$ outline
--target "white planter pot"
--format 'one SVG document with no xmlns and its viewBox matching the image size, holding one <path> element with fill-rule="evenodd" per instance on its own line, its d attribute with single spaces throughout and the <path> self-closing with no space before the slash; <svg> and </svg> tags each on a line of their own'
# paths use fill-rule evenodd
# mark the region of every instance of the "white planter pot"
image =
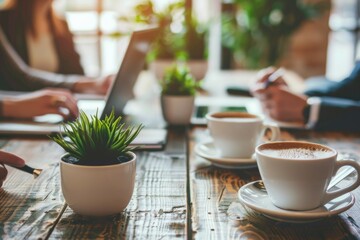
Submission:
<svg viewBox="0 0 360 240">
<path fill-rule="evenodd" d="M 194 100 L 195 100 L 194 96 L 172 96 L 162 95 L 161 98 L 161 104 L 163 116 L 167 123 L 171 125 L 185 125 L 190 123 L 191 118 L 194 106 Z"/>
<path fill-rule="evenodd" d="M 207 60 L 189 60 L 185 62 L 187 67 L 189 68 L 190 72 L 194 77 L 197 80 L 203 80 L 207 72 L 208 67 L 208 63 Z M 171 67 L 176 62 L 173 60 L 156 60 L 152 62 L 151 61 L 149 68 L 154 74 L 157 79 L 160 80 L 163 78 L 164 72 L 167 68 Z"/>
<path fill-rule="evenodd" d="M 128 204 L 132 196 L 134 187 L 136 171 L 136 155 L 131 152 L 128 153 L 133 157 L 130 161 L 113 165 L 101 166 L 85 166 L 68 163 L 61 160 L 60 163 L 61 187 L 65 200 L 70 208 L 75 212 L 82 215 L 91 216 L 104 216 L 118 213 L 124 210 Z"/>
</svg>

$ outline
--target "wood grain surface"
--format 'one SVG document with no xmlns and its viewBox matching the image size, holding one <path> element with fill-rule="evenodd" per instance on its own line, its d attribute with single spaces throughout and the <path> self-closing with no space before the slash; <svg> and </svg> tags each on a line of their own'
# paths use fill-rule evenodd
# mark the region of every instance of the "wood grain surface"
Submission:
<svg viewBox="0 0 360 240">
<path fill-rule="evenodd" d="M 113 216 L 102 218 L 93 218 L 76 215 L 65 203 L 61 191 L 58 162 L 64 150 L 47 139 L 0 139 L 0 147 L 4 150 L 12 152 L 24 158 L 30 166 L 44 168 L 43 173 L 36 180 L 29 174 L 7 167 L 9 173 L 4 185 L 0 192 L 0 239 L 202 239 L 348 239 L 360 239 L 360 193 L 359 188 L 353 192 L 357 200 L 352 208 L 340 215 L 314 222 L 300 224 L 288 223 L 272 220 L 243 206 L 236 195 L 240 187 L 249 182 L 260 179 L 257 167 L 243 170 L 225 169 L 214 166 L 208 161 L 196 155 L 194 151 L 195 144 L 210 140 L 208 130 L 199 127 L 189 130 L 184 128 L 170 129 L 168 145 L 164 151 L 152 152 L 138 152 L 136 183 L 133 196 L 128 206 L 123 212 Z M 282 131 L 282 140 L 301 140 L 322 143 L 337 149 L 341 158 L 349 158 L 360 161 L 360 135 L 329 132 L 316 133 L 309 131 Z M 355 176 L 351 175 L 340 184 L 347 185 Z"/>
<path fill-rule="evenodd" d="M 240 170 L 223 169 L 218 167 L 214 167 L 211 163 L 195 154 L 194 147 L 197 143 L 205 142 L 211 139 L 207 130 L 203 128 L 193 129 L 190 139 L 190 173 L 191 193 L 192 215 L 192 235 L 193 239 L 294 239 L 360 239 L 360 227 L 359 202 L 357 199 L 355 204 L 352 208 L 338 216 L 324 219 L 320 221 L 300 224 L 283 222 L 271 220 L 256 212 L 244 206 L 238 199 L 237 193 L 241 186 L 249 182 L 260 179 L 260 176 L 257 168 L 252 169 Z M 301 131 L 282 131 L 282 140 L 300 140 L 321 143 L 335 148 L 343 158 L 349 158 L 360 161 L 360 135 L 336 133 L 317 133 L 303 130 Z M 360 189 L 353 191 L 356 198 L 360 200 Z M 349 176 L 348 179 L 354 178 L 354 176 Z"/>
<path fill-rule="evenodd" d="M 186 130 L 180 129 L 171 132 L 168 137 L 169 143 L 165 151 L 157 152 L 137 152 L 137 164 L 136 185 L 131 201 L 128 206 L 123 212 L 113 216 L 102 218 L 93 218 L 76 215 L 64 202 L 61 191 L 58 162 L 64 151 L 48 140 L 14 139 L 3 143 L 3 149 L 14 153 L 26 159 L 29 165 L 36 167 L 45 168 L 39 178 L 35 179 L 30 175 L 9 167 L 9 174 L 4 186 L 0 191 L 0 239 L 133 239 L 153 239 L 186 238 L 186 135 Z"/>
</svg>

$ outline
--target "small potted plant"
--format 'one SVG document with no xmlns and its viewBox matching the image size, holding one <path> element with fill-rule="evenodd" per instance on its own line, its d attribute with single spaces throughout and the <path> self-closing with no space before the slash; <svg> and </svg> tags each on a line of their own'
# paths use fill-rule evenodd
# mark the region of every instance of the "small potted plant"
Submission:
<svg viewBox="0 0 360 240">
<path fill-rule="evenodd" d="M 196 90 L 200 87 L 200 83 L 190 74 L 189 70 L 186 66 L 177 64 L 171 67 L 166 69 L 161 84 L 162 89 L 161 96 L 161 104 L 163 116 L 167 123 L 171 125 L 185 125 L 190 123 L 190 121 L 194 106 L 194 102 Z"/>
<path fill-rule="evenodd" d="M 82 215 L 93 216 L 103 216 L 115 214 L 124 210 L 130 201 L 134 187 L 136 168 L 136 156 L 132 151 L 136 148 L 128 146 L 142 130 L 142 125 L 138 126 L 125 127 L 124 123 L 120 123 L 122 117 L 115 117 L 114 112 L 102 119 L 98 118 L 97 114 L 89 118 L 84 112 L 81 112 L 79 118 L 75 121 L 63 125 L 65 135 L 60 133 L 51 137 L 53 141 L 60 145 L 67 153 L 62 156 L 60 163 L 61 186 L 64 197 L 69 207 L 75 212 Z"/>
</svg>

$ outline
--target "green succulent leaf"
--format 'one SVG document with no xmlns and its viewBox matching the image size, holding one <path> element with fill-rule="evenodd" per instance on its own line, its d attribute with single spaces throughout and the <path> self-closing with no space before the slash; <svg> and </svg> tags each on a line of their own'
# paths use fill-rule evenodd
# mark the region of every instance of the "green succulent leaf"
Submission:
<svg viewBox="0 0 360 240">
<path fill-rule="evenodd" d="M 49 137 L 73 157 L 79 160 L 78 164 L 85 165 L 108 165 L 114 163 L 119 156 L 123 156 L 129 151 L 135 150 L 136 148 L 129 146 L 143 128 L 143 125 L 125 127 L 125 123 L 121 123 L 121 116 L 116 117 L 113 111 L 103 119 L 99 118 L 97 113 L 89 118 L 82 110 L 78 119 L 73 122 L 67 123 L 62 126 L 64 133 L 62 133 Z"/>
</svg>

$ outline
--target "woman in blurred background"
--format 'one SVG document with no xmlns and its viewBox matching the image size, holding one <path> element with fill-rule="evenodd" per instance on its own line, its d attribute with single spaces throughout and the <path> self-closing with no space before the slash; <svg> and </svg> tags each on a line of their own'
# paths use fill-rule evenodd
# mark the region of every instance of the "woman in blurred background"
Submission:
<svg viewBox="0 0 360 240">
<path fill-rule="evenodd" d="M 0 24 L 9 42 L 26 64 L 33 68 L 46 71 L 64 74 L 76 74 L 83 75 L 84 71 L 80 63 L 80 58 L 75 49 L 71 33 L 70 32 L 67 23 L 56 15 L 52 7 L 52 0 L 17 0 L 11 8 L 5 11 L 0 12 Z"/>
<path fill-rule="evenodd" d="M 32 91 L 48 87 L 63 88 L 69 89 L 73 92 L 84 93 L 105 94 L 110 86 L 112 81 L 112 76 L 102 77 L 96 79 L 84 76 L 79 57 L 75 50 L 73 40 L 66 23 L 54 14 L 52 7 L 52 0 L 16 0 L 7 0 L 4 4 L 0 5 L 0 84 L 0 90 L 23 91 Z"/>
<path fill-rule="evenodd" d="M 74 97 L 70 91 L 84 93 L 105 94 L 111 84 L 112 78 L 106 77 L 97 80 L 83 76 L 83 70 L 80 64 L 79 56 L 75 51 L 71 35 L 65 22 L 55 16 L 51 7 L 52 0 L 20 0 L 14 9 L 13 0 L 0 0 L 0 102 L 0 118 L 30 118 L 50 113 L 60 114 L 65 120 L 72 119 L 78 116 L 79 111 Z M 8 152 L 0 151 L 0 188 L 6 179 L 7 171 L 4 164 L 19 167 L 24 166 L 25 162 L 22 158 Z M 8 90 L 23 91 L 29 91 L 38 90 L 34 92 L 19 94 Z M 52 87 L 58 89 L 42 89 Z M 7 9 L 10 5 L 13 8 Z M 6 31 L 5 35 L 2 28 Z"/>
</svg>

